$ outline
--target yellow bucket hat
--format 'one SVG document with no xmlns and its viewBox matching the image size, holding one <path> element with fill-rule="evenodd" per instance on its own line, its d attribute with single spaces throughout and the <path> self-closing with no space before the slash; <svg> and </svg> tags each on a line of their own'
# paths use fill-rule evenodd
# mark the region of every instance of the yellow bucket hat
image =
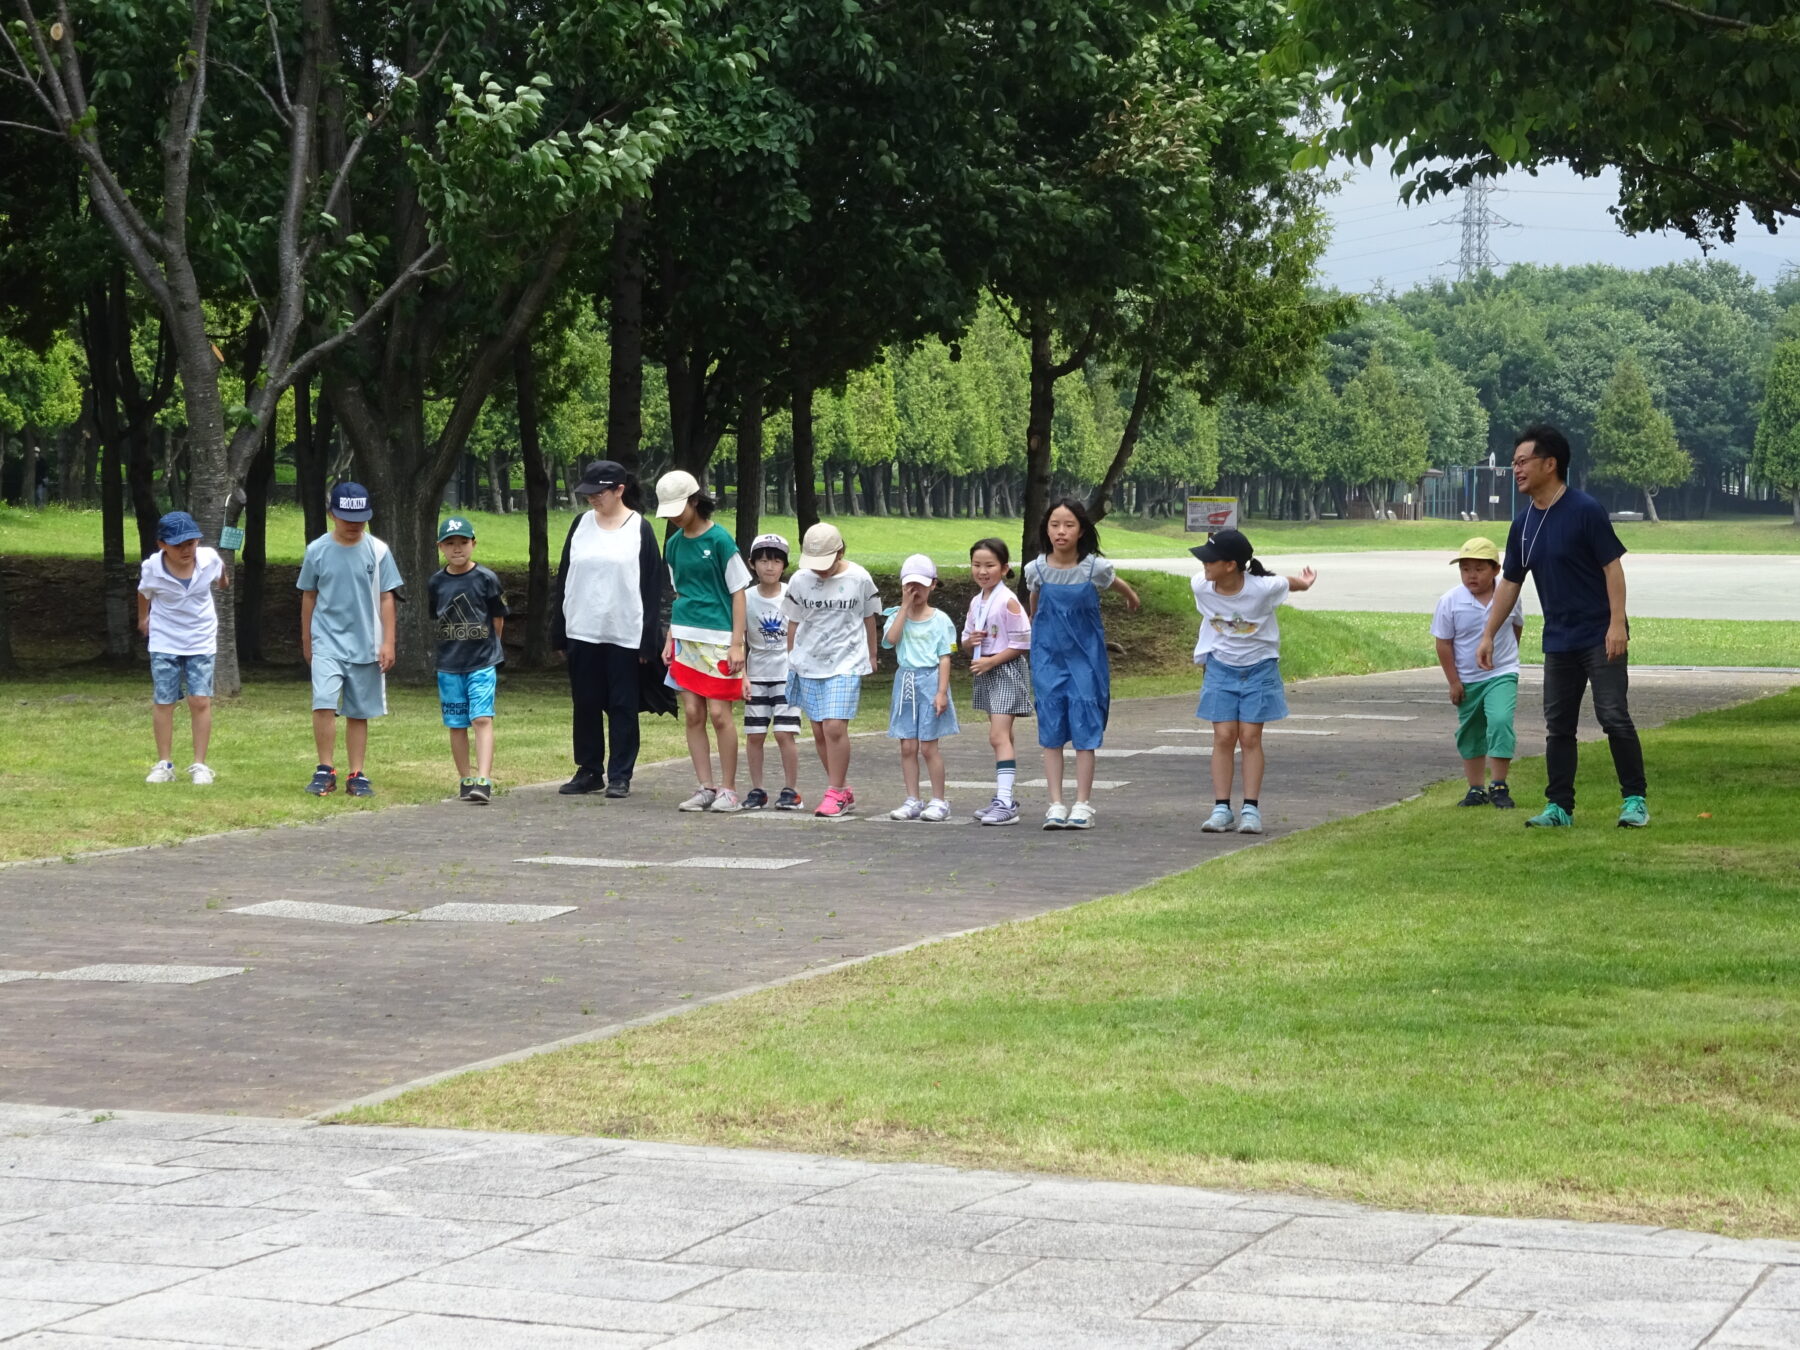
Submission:
<svg viewBox="0 0 1800 1350">
<path fill-rule="evenodd" d="M 1452 566 L 1466 560 L 1481 560 L 1499 565 L 1502 561 L 1500 548 L 1490 539 L 1478 536 L 1467 540 L 1452 560 Z"/>
</svg>

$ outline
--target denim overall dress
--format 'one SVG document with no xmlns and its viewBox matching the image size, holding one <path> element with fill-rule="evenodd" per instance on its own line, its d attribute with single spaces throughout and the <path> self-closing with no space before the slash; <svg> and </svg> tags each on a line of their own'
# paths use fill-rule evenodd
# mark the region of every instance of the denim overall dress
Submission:
<svg viewBox="0 0 1800 1350">
<path fill-rule="evenodd" d="M 1102 744 L 1110 706 L 1110 672 L 1098 595 L 1092 583 L 1094 562 L 1092 554 L 1085 562 L 1085 577 L 1077 584 L 1040 584 L 1032 620 L 1031 657 L 1034 694 L 1036 698 L 1040 746 L 1053 750 L 1067 744 L 1078 750 L 1095 750 Z"/>
</svg>

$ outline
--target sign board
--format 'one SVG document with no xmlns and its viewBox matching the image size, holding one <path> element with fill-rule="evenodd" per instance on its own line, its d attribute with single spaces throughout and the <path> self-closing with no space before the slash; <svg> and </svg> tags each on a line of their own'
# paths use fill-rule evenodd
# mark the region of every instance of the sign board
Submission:
<svg viewBox="0 0 1800 1350">
<path fill-rule="evenodd" d="M 1238 497 L 1189 496 L 1187 500 L 1186 517 L 1186 532 L 1210 533 L 1238 527 Z"/>
<path fill-rule="evenodd" d="M 227 550 L 237 550 L 242 548 L 244 541 L 244 532 L 240 527 L 232 526 L 223 526 L 219 533 L 219 548 Z"/>
</svg>

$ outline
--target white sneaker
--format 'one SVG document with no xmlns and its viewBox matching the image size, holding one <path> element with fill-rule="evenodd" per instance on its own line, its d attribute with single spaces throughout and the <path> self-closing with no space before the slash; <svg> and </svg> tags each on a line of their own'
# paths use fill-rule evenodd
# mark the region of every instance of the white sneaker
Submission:
<svg viewBox="0 0 1800 1350">
<path fill-rule="evenodd" d="M 742 810 L 742 803 L 735 791 L 730 789 L 720 789 L 716 793 L 711 804 L 707 809 L 713 813 L 735 813 Z"/>
<path fill-rule="evenodd" d="M 1222 803 L 1214 804 L 1211 814 L 1201 826 L 1202 832 L 1213 833 L 1229 832 L 1234 828 L 1235 819 L 1230 807 Z"/>
<path fill-rule="evenodd" d="M 1067 827 L 1069 820 L 1068 808 L 1062 803 L 1054 802 L 1049 805 L 1046 811 L 1042 827 L 1046 830 L 1060 830 Z"/>
<path fill-rule="evenodd" d="M 684 812 L 702 812 L 710 809 L 718 795 L 715 789 L 708 787 L 699 787 L 694 795 L 679 804 L 678 810 Z"/>
<path fill-rule="evenodd" d="M 1237 832 L 1247 834 L 1263 834 L 1263 826 L 1258 806 L 1244 805 L 1241 810 Z"/>
<path fill-rule="evenodd" d="M 909 797 L 900 805 L 889 812 L 889 819 L 897 821 L 912 821 L 920 819 L 924 811 L 924 804 L 917 798 Z"/>
<path fill-rule="evenodd" d="M 1067 826 L 1070 829 L 1088 829 L 1092 826 L 1096 813 L 1092 805 L 1086 802 L 1077 802 L 1071 810 Z"/>
<path fill-rule="evenodd" d="M 193 784 L 197 786 L 210 785 L 215 782 L 215 774 L 208 766 L 202 763 L 195 763 L 190 765 L 187 771 Z"/>
<path fill-rule="evenodd" d="M 947 800 L 934 798 L 925 807 L 921 813 L 920 817 L 924 822 L 939 823 L 946 821 L 951 813 L 951 808 Z"/>
<path fill-rule="evenodd" d="M 158 761 L 146 778 L 145 783 L 167 783 L 175 780 L 175 771 L 173 763 L 169 761 Z"/>
</svg>

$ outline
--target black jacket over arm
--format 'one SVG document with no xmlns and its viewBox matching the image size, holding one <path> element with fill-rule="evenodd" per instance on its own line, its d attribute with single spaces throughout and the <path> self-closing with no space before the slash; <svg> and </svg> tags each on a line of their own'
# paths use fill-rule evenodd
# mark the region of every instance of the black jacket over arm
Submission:
<svg viewBox="0 0 1800 1350">
<path fill-rule="evenodd" d="M 673 715 L 677 707 L 674 694 L 662 681 L 666 670 L 662 660 L 664 584 L 665 566 L 655 532 L 648 519 L 640 513 L 639 589 L 643 616 L 639 650 L 642 659 L 639 704 L 641 711 Z M 564 606 L 566 581 L 569 570 L 573 535 L 582 517 L 577 514 L 566 535 L 550 596 L 550 644 L 553 650 L 566 651 L 568 642 Z"/>
</svg>

